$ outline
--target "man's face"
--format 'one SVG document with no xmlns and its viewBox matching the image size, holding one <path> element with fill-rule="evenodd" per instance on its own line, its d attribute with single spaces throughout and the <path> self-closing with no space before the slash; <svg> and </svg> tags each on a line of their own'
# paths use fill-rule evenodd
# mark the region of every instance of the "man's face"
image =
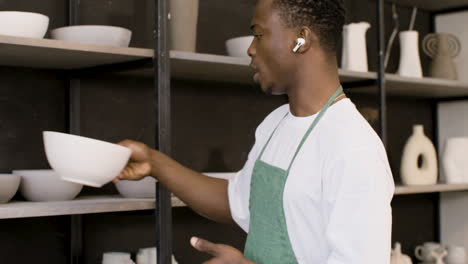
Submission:
<svg viewBox="0 0 468 264">
<path fill-rule="evenodd" d="M 255 37 L 248 50 L 248 53 L 252 60 L 251 65 L 255 70 L 254 81 L 260 85 L 262 90 L 268 94 L 285 94 L 288 84 L 292 78 L 291 74 L 294 69 L 292 50 L 294 46 L 294 41 L 297 37 L 293 31 L 284 25 L 277 10 L 272 8 L 272 4 L 273 0 L 258 0 L 252 21 L 251 29 Z"/>
</svg>

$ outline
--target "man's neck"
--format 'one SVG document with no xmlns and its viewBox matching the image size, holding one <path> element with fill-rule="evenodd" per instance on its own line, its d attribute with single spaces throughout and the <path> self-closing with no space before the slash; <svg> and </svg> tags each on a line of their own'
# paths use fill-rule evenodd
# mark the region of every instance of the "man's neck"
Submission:
<svg viewBox="0 0 468 264">
<path fill-rule="evenodd" d="M 302 67 L 300 72 L 299 70 L 295 77 L 294 85 L 288 89 L 288 93 L 291 113 L 295 116 L 302 117 L 309 116 L 317 113 L 324 107 L 326 103 L 339 87 L 340 83 L 338 72 L 336 65 L 325 64 L 321 66 L 316 65 L 312 65 L 308 68 Z M 322 66 L 326 65 L 327 67 Z"/>
</svg>

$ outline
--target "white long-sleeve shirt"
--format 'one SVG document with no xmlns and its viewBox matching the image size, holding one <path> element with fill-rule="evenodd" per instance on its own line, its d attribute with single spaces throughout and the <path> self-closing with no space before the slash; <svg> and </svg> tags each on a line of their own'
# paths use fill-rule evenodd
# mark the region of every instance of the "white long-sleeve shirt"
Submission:
<svg viewBox="0 0 468 264">
<path fill-rule="evenodd" d="M 349 99 L 344 99 L 331 106 L 310 135 L 292 166 L 284 191 L 283 202 L 288 232 L 294 252 L 299 264 L 388 264 L 390 259 L 391 241 L 391 201 L 394 190 L 394 183 L 385 150 L 378 136 Z M 256 131 L 256 141 L 243 168 L 229 183 L 228 191 L 232 217 L 247 233 L 249 229 L 249 201 L 251 177 L 254 164 L 262 148 L 275 127 L 289 110 L 289 105 L 283 105 L 271 113 L 259 126 Z M 301 139 L 316 116 L 296 117 L 289 113 L 279 126 L 261 159 L 269 164 L 283 169 L 287 168 Z"/>
</svg>

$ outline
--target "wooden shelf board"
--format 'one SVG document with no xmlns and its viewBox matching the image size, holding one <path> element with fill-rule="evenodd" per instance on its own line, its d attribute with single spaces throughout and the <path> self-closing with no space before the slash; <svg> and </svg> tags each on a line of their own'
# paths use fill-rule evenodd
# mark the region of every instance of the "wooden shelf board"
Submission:
<svg viewBox="0 0 468 264">
<path fill-rule="evenodd" d="M 171 65 L 171 73 L 173 79 L 188 80 L 213 81 L 236 83 L 254 86 L 253 75 L 253 71 L 249 66 L 250 62 L 250 58 L 243 58 L 220 55 L 207 54 L 178 51 L 170 51 Z M 376 80 L 376 73 L 344 71 L 339 70 L 341 82 L 350 82 L 368 80 Z M 147 76 L 152 76 L 152 70 L 146 69 L 144 75 Z"/>
<path fill-rule="evenodd" d="M 464 97 L 468 96 L 468 83 L 464 83 L 457 81 L 432 78 L 416 78 L 404 77 L 394 74 L 386 74 L 386 89 L 387 95 L 396 96 L 442 99 L 440 98 L 449 98 Z M 375 93 L 378 91 L 373 87 L 364 87 L 362 88 L 353 88 L 352 91 L 363 93 Z"/>
<path fill-rule="evenodd" d="M 119 47 L 90 45 L 47 39 L 39 39 L 16 37 L 0 35 L 0 65 L 46 69 L 61 69 L 66 70 L 75 69 L 79 69 L 97 66 L 127 62 L 153 57 L 153 49 L 147 49 Z"/>
<path fill-rule="evenodd" d="M 129 199 L 118 196 L 95 196 L 93 197 L 78 197 L 77 199 L 69 201 L 45 202 L 12 201 L 5 204 L 0 204 L 0 219 L 37 217 L 65 215 L 86 214 L 113 212 L 135 211 L 144 210 L 150 210 L 155 208 L 155 199 Z"/>
<path fill-rule="evenodd" d="M 448 192 L 463 191 L 468 191 L 468 184 L 435 184 L 437 185 L 417 186 L 402 186 L 400 185 L 396 187 L 395 191 L 395 195 L 415 194 L 426 193 Z"/>
</svg>

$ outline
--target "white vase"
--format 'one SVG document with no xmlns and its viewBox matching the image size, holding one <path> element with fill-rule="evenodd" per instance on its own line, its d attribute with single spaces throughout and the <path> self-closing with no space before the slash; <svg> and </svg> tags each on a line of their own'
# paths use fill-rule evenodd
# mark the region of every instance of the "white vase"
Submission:
<svg viewBox="0 0 468 264">
<path fill-rule="evenodd" d="M 199 0 L 170 0 L 169 2 L 170 18 L 169 22 L 170 34 L 170 46 L 172 50 L 194 52 L 196 51 L 196 47 L 197 25 L 198 20 Z"/>
<path fill-rule="evenodd" d="M 370 28 L 370 24 L 366 22 L 362 22 L 358 23 L 353 23 L 343 26 L 343 38 L 342 59 L 342 63 L 341 68 L 344 70 L 366 72 L 368 71 L 367 44 L 366 46 L 366 31 Z"/>
<path fill-rule="evenodd" d="M 450 138 L 446 140 L 446 142 L 443 156 L 442 157 L 442 166 L 444 170 L 444 177 L 446 182 L 452 184 L 463 183 L 468 182 L 468 143 L 468 137 L 459 137 L 457 138 Z"/>
<path fill-rule="evenodd" d="M 419 33 L 416 31 L 403 31 L 399 33 L 400 39 L 400 56 L 399 67 L 397 73 L 399 75 L 407 77 L 414 77 L 419 78 L 423 77 L 421 64 L 420 60 L 419 49 Z"/>
<path fill-rule="evenodd" d="M 404 147 L 401 164 L 400 172 L 402 181 L 404 185 L 431 185 L 437 183 L 438 167 L 435 147 L 429 138 L 424 135 L 423 125 L 415 125 L 413 128 L 413 133 L 409 138 Z M 422 163 L 419 167 L 418 160 L 420 158 L 422 159 Z"/>
</svg>

